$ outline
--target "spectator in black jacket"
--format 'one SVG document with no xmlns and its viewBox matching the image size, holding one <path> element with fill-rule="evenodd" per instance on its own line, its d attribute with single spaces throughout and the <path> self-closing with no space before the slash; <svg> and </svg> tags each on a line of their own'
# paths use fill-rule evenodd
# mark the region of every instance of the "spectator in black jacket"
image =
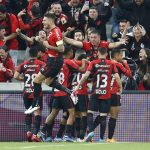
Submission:
<svg viewBox="0 0 150 150">
<path fill-rule="evenodd" d="M 145 30 L 143 26 L 139 24 L 137 24 L 137 25 L 133 27 L 133 36 L 129 36 L 128 43 L 126 46 L 127 49 L 129 53 L 129 57 L 133 59 L 136 63 L 138 63 L 139 55 L 140 50 L 146 47 L 150 48 L 150 39 L 147 35 Z"/>
<path fill-rule="evenodd" d="M 105 14 L 99 14 L 98 11 L 97 7 L 93 6 L 89 9 L 89 13 L 88 16 L 85 17 L 85 18 L 87 21 L 87 25 L 88 29 L 89 27 L 93 27 L 98 30 L 101 36 L 102 41 L 103 40 L 107 40 L 106 31 L 106 24 L 109 20 L 109 19 L 111 16 L 111 9 L 109 5 L 108 6 L 108 2 L 105 6 L 106 7 Z M 81 11 L 81 15 L 85 15 L 84 12 L 83 8 Z M 83 18 L 81 21 L 82 22 L 84 22 Z"/>
<path fill-rule="evenodd" d="M 142 26 L 144 26 L 145 29 L 149 37 L 150 35 L 150 18 L 149 20 L 150 16 L 150 1 L 148 0 L 137 0 L 129 1 L 121 0 L 117 0 L 118 3 L 121 8 L 128 10 L 131 14 L 132 15 L 128 15 L 127 18 L 131 23 L 131 25 L 136 25 L 138 21 Z"/>
</svg>

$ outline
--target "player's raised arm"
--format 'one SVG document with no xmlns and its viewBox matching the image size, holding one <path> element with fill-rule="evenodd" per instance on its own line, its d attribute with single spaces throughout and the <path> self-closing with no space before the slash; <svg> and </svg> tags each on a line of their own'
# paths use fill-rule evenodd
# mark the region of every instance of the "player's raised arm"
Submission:
<svg viewBox="0 0 150 150">
<path fill-rule="evenodd" d="M 127 39 L 121 39 L 120 41 L 116 42 L 110 43 L 108 47 L 110 49 L 116 48 L 122 45 L 127 43 Z"/>
<path fill-rule="evenodd" d="M 79 48 L 83 48 L 83 43 L 81 41 L 77 41 L 73 39 L 69 38 L 65 36 L 63 38 L 66 43 Z"/>
</svg>

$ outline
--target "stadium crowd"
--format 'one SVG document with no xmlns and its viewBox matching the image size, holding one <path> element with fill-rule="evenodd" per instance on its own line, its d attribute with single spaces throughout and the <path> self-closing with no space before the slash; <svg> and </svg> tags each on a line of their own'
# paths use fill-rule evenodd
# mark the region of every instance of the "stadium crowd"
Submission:
<svg viewBox="0 0 150 150">
<path fill-rule="evenodd" d="M 64 111 L 59 130 L 57 135 L 54 141 L 61 141 L 63 136 L 64 130 L 66 129 L 64 136 L 65 141 L 73 142 L 74 130 L 74 125 L 78 141 L 90 141 L 94 135 L 94 130 L 100 123 L 100 142 L 104 142 L 104 137 L 106 126 L 106 121 L 107 115 L 110 111 L 110 116 L 108 124 L 108 137 L 107 142 L 116 142 L 113 138 L 117 119 L 121 104 L 120 97 L 122 90 L 150 90 L 150 1 L 148 0 L 57 0 L 0 0 L 0 82 L 12 82 L 13 78 L 24 81 L 24 90 L 23 94 L 24 104 L 26 109 L 25 113 L 26 115 L 25 120 L 27 127 L 27 135 L 29 141 L 52 141 L 51 136 L 55 118 L 61 108 Z M 40 132 L 41 115 L 42 105 L 42 92 L 41 85 L 43 82 L 54 89 L 50 113 L 46 119 L 45 123 Z M 29 58 L 17 65 L 18 53 L 23 50 L 29 53 Z M 35 130 L 31 134 L 32 115 L 33 111 L 35 118 Z M 100 115 L 93 121 L 93 112 L 99 111 Z M 89 133 L 85 139 L 87 126 Z M 111 24 L 111 28 L 107 26 Z M 111 101 L 107 100 L 111 97 Z"/>
</svg>

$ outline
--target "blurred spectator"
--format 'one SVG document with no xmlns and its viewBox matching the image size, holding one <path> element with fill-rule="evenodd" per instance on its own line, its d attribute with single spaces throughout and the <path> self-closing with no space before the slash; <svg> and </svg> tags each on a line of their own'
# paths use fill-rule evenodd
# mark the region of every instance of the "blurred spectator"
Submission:
<svg viewBox="0 0 150 150">
<path fill-rule="evenodd" d="M 46 40 L 46 32 L 43 30 L 38 31 L 36 34 L 36 36 L 29 37 L 26 35 L 20 32 L 22 31 L 18 28 L 16 30 L 17 35 L 21 38 L 27 42 L 28 42 L 28 45 L 31 46 L 35 46 L 39 44 L 40 43 L 41 43 Z"/>
<path fill-rule="evenodd" d="M 124 20 L 120 20 L 119 25 L 119 33 L 113 33 L 112 36 L 113 41 L 116 42 L 120 40 L 120 39 L 125 37 L 125 36 L 130 34 L 131 33 L 132 35 L 132 27 L 130 25 L 129 21 L 125 19 Z"/>
<path fill-rule="evenodd" d="M 89 12 L 88 17 L 84 18 L 87 20 L 87 27 L 93 27 L 97 29 L 101 35 L 101 39 L 103 40 L 107 40 L 106 31 L 106 24 L 110 18 L 111 16 L 111 9 L 109 5 L 108 6 L 108 2 L 106 6 L 105 4 L 106 9 L 105 14 L 99 14 L 97 8 L 95 7 L 91 7 L 89 10 Z M 84 12 L 86 9 L 87 8 L 81 10 L 81 14 L 84 14 Z M 81 23 L 83 20 L 82 18 Z"/>
<path fill-rule="evenodd" d="M 69 27 L 74 27 L 75 18 L 75 14 L 76 12 L 80 12 L 80 11 L 82 7 L 81 2 L 80 4 L 80 0 L 71 0 L 67 3 L 63 2 L 61 5 L 62 5 L 62 9 L 65 15 L 67 15 L 69 19 L 68 26 Z"/>
<path fill-rule="evenodd" d="M 26 9 L 28 5 L 28 0 L 6 0 L 6 5 L 7 11 L 12 13 L 16 15 L 23 9 Z"/>
<path fill-rule="evenodd" d="M 60 31 L 65 31 L 65 30 L 67 27 L 66 26 L 68 19 L 68 17 L 64 14 L 62 12 L 62 8 L 60 3 L 58 2 L 54 2 L 53 4 L 52 2 L 51 8 L 49 10 L 50 12 L 54 12 L 55 16 L 56 14 L 57 19 L 56 20 L 56 25 L 62 30 Z"/>
<path fill-rule="evenodd" d="M 35 48 L 40 47 L 41 47 L 42 43 L 45 41 L 46 41 L 47 36 L 45 31 L 41 30 L 38 32 L 37 32 L 36 36 L 29 37 L 26 35 L 20 32 L 22 31 L 18 28 L 16 31 L 18 36 L 22 39 L 27 42 L 29 47 L 32 48 L 33 46 L 33 48 L 37 47 Z M 25 58 L 28 58 L 29 57 L 28 52 L 29 49 L 26 49 Z M 45 59 L 44 57 L 43 59 Z"/>
<path fill-rule="evenodd" d="M 42 9 L 42 14 L 45 14 L 49 7 L 51 6 L 52 3 L 56 2 L 56 0 L 40 0 L 42 2 L 40 4 Z M 57 0 L 58 2 L 59 0 Z M 63 2 L 64 0 L 62 0 Z M 60 0 L 61 1 L 61 0 Z"/>
<path fill-rule="evenodd" d="M 27 9 L 27 13 L 30 14 L 31 9 L 33 5 L 38 6 L 36 7 L 40 7 L 40 0 L 29 0 L 29 3 Z"/>
<path fill-rule="evenodd" d="M 126 46 L 129 53 L 129 57 L 133 59 L 134 61 L 138 62 L 139 54 L 139 53 L 142 47 L 143 48 L 148 47 L 149 49 L 150 45 L 150 40 L 146 33 L 146 32 L 143 26 L 142 26 L 138 24 L 137 25 L 133 27 L 133 36 L 129 36 L 128 43 Z"/>
<path fill-rule="evenodd" d="M 0 0 L 0 4 L 6 5 L 4 4 L 6 4 L 6 0 Z"/>
<path fill-rule="evenodd" d="M 130 15 L 126 16 L 129 20 L 131 23 L 131 25 L 136 25 L 138 21 L 142 26 L 144 26 L 144 27 L 147 32 L 148 36 L 150 36 L 150 18 L 149 20 L 150 16 L 150 1 L 148 0 L 132 0 L 134 1 L 117 0 L 118 3 L 121 8 L 125 9 L 130 12 Z"/>
<path fill-rule="evenodd" d="M 118 35 L 119 31 L 119 22 L 122 20 L 128 20 L 129 12 L 126 10 L 119 7 L 118 4 L 117 0 L 109 0 L 109 3 L 112 8 L 112 19 L 111 17 L 112 30 L 111 31 L 112 35 L 115 33 L 117 33 Z M 132 0 L 127 0 L 130 1 Z"/>
<path fill-rule="evenodd" d="M 1 46 L 5 45 L 5 43 L 4 38 L 6 33 L 5 28 L 4 26 L 0 25 L 0 46 L 3 47 Z"/>
<path fill-rule="evenodd" d="M 40 12 L 40 8 L 34 5 L 33 5 L 29 14 L 30 16 L 29 24 L 28 22 L 26 25 L 22 19 L 22 16 L 25 15 L 26 15 L 26 11 L 25 9 L 19 12 L 17 16 L 18 16 L 19 24 L 21 30 L 23 30 L 27 31 L 27 35 L 30 37 L 35 36 L 37 32 L 41 30 L 42 28 L 42 18 Z"/>
<path fill-rule="evenodd" d="M 133 59 L 132 61 L 132 58 L 125 57 L 124 60 L 126 60 L 131 70 L 132 76 L 129 78 L 125 76 L 124 77 L 123 75 L 121 79 L 123 84 L 123 89 L 126 90 L 137 90 L 137 86 L 138 87 L 136 82 L 135 75 L 136 77 L 137 65 Z"/>
<path fill-rule="evenodd" d="M 144 48 L 145 49 L 141 49 L 139 55 L 140 64 L 138 69 L 137 72 L 137 77 L 136 77 L 138 85 L 138 90 L 150 90 L 150 49 Z"/>
<path fill-rule="evenodd" d="M 108 22 L 112 14 L 112 11 L 110 9 L 112 8 L 108 5 L 110 4 L 106 2 L 104 2 L 101 0 L 93 0 L 91 4 L 93 4 L 90 6 L 95 6 L 96 7 L 98 11 L 98 15 L 105 17 L 106 15 L 106 21 L 107 23 Z M 105 34 L 104 40 L 107 40 L 107 36 L 105 35 L 106 33 L 106 22 L 105 24 L 103 25 L 103 29 L 102 30 L 104 34 L 105 32 L 104 36 Z M 108 8 L 109 6 L 109 10 Z"/>
<path fill-rule="evenodd" d="M 8 13 L 6 12 L 6 8 L 5 6 L 0 4 L 0 25 L 3 25 L 5 27 L 6 33 L 4 38 L 4 42 L 5 40 L 7 47 L 8 45 L 8 49 L 17 50 L 18 48 L 18 42 L 16 38 L 17 34 L 16 35 L 16 30 L 18 27 L 18 22 L 16 16 L 14 14 Z"/>
<path fill-rule="evenodd" d="M 11 82 L 11 80 L 13 77 L 15 69 L 14 64 L 14 63 L 8 52 L 10 50 L 6 47 L 8 46 L 3 46 L 1 47 L 0 48 L 0 82 Z"/>
</svg>

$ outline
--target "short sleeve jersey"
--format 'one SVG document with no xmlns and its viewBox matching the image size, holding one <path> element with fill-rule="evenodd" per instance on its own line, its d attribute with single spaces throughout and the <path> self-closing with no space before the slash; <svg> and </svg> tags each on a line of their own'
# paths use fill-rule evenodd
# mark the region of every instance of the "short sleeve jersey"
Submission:
<svg viewBox="0 0 150 150">
<path fill-rule="evenodd" d="M 33 81 L 35 77 L 36 77 L 40 70 L 43 65 L 45 65 L 45 63 L 39 60 L 35 59 L 31 59 L 29 60 L 28 60 L 19 65 L 18 69 L 17 67 L 17 72 L 20 72 L 18 73 L 23 74 L 24 80 L 24 89 L 23 94 L 24 94 L 29 98 L 33 98 L 33 91 L 34 93 L 33 86 Z M 40 96 L 42 96 L 42 90 L 40 93 Z"/>
<path fill-rule="evenodd" d="M 56 27 L 52 29 L 49 33 L 49 34 L 47 38 L 48 42 L 51 46 L 55 46 L 56 47 L 61 45 L 62 43 L 63 45 L 63 39 L 61 31 L 58 27 Z M 48 49 L 48 54 L 52 55 L 52 56 L 56 57 L 60 56 L 60 53 L 55 51 L 56 50 L 51 49 Z"/>
<path fill-rule="evenodd" d="M 87 69 L 87 71 L 90 71 L 92 76 L 93 76 L 93 78 L 92 95 L 97 95 L 98 97 L 98 99 L 106 99 L 106 100 L 110 98 L 111 96 L 110 87 L 111 79 L 111 75 L 117 73 L 117 70 L 115 65 L 112 61 L 105 59 L 100 59 L 92 61 Z"/>
</svg>

